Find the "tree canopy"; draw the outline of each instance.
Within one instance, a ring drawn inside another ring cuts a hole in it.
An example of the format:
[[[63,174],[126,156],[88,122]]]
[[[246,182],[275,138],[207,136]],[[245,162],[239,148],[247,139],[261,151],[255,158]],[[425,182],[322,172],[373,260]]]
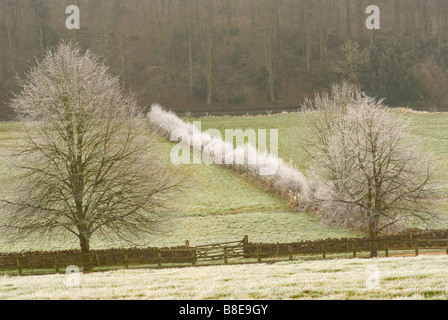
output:
[[[118,78],[110,74],[109,68],[88,51],[84,53],[75,45],[62,43],[53,50],[47,51],[45,58],[27,73],[26,78],[20,81],[21,91],[15,95],[11,105],[18,115],[24,132],[22,138],[13,155],[12,169],[16,176],[11,181],[11,192],[2,200],[6,207],[3,228],[7,235],[18,237],[37,235],[42,238],[61,230],[68,231],[78,238],[83,252],[89,252],[91,238],[94,233],[104,237],[117,237],[126,241],[141,240],[156,231],[159,223],[165,219],[164,213],[179,187],[182,179],[168,162],[163,161],[154,147],[158,140],[151,132],[149,126],[144,119],[143,108],[138,105],[134,96],[122,89]]]

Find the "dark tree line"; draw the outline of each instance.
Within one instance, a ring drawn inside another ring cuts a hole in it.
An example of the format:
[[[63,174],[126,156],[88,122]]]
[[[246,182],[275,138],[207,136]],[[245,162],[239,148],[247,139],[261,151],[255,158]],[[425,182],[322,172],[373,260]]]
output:
[[[363,73],[374,72],[360,81],[368,93],[385,95],[387,103],[398,105],[406,103],[413,106],[440,105],[440,93],[429,92],[433,85],[427,82],[433,78],[424,72],[429,64],[437,76],[437,84],[443,84],[448,64],[447,46],[448,3],[443,0],[400,0],[386,1],[342,0],[110,0],[95,1],[79,0],[70,3],[46,0],[0,0],[0,82],[1,116],[8,114],[6,104],[8,92],[15,89],[14,74],[23,72],[31,59],[42,57],[45,51],[61,39],[72,40],[105,58],[114,71],[139,94],[139,99],[146,104],[156,101],[178,110],[214,110],[247,108],[252,106],[272,108],[299,105],[304,97],[343,78],[337,67],[343,56],[340,47],[349,39],[357,43],[363,56]],[[81,30],[67,30],[65,26],[65,7],[70,4],[79,5],[81,13]],[[377,4],[381,10],[381,30],[370,31],[365,28],[366,6]],[[392,79],[388,85],[390,92],[381,88],[385,74],[377,75],[379,64],[388,66],[388,70],[400,70],[398,79]]]

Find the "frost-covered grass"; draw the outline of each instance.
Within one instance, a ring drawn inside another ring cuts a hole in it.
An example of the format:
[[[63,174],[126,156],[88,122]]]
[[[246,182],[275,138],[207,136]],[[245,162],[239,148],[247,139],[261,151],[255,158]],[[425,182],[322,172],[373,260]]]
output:
[[[173,213],[174,218],[170,228],[166,229],[163,235],[152,238],[150,245],[156,246],[167,245],[182,245],[186,239],[193,244],[204,244],[216,242],[238,240],[248,233],[250,241],[277,242],[289,242],[310,239],[353,236],[353,234],[340,229],[327,227],[309,215],[292,211],[287,202],[271,194],[265,192],[259,187],[248,181],[246,177],[235,172],[212,165],[191,165],[184,168],[190,176],[191,184],[184,198],[180,199]],[[306,135],[304,114],[299,113],[264,116],[230,117],[202,117],[202,130],[213,128],[221,130],[238,128],[245,129],[252,128],[279,129],[279,156],[287,161],[292,159],[300,170],[304,171],[309,167],[300,143]],[[438,158],[442,160],[442,172],[448,194],[448,113],[407,113],[411,122],[412,135],[424,146],[425,150],[432,150]],[[6,243],[0,234],[0,251],[14,251],[34,249],[55,249],[78,248],[77,240],[70,236],[54,236],[50,242],[41,243],[33,240],[23,241],[12,246]],[[17,137],[18,123],[0,123],[0,156],[4,151],[4,147],[15,143]],[[120,243],[107,243],[98,239],[93,239],[93,248],[103,248],[120,246]],[[159,147],[168,156],[173,143],[163,142]],[[8,188],[7,178],[3,173],[0,177],[0,190]],[[441,228],[448,227],[448,218],[441,223],[433,224],[429,227]],[[448,200],[442,204],[443,211],[448,212]]]
[[[302,172],[306,172],[310,165],[302,144],[305,140],[308,133],[306,127],[306,113],[289,113],[264,116],[253,116],[235,117],[231,116],[217,117],[203,117],[195,120],[201,120],[202,130],[213,128],[220,130],[223,133],[225,129],[231,129],[240,128],[244,130],[251,128],[279,129],[279,157],[287,161],[291,160]],[[422,227],[443,228],[448,227],[448,113],[432,113],[414,112],[399,110],[390,112],[398,112],[410,121],[410,129],[412,138],[425,151],[432,152],[441,161],[440,176],[442,187],[447,195],[447,199],[441,203],[439,208],[443,211],[447,213],[440,222],[421,225]],[[191,121],[194,119],[187,119],[186,120]]]
[[[290,242],[308,239],[318,239],[330,237],[346,237],[354,235],[342,229],[325,226],[317,219],[309,215],[292,210],[287,201],[281,199],[273,194],[267,193],[261,188],[236,172],[213,165],[192,165],[181,167],[188,175],[188,187],[183,197],[175,200],[170,220],[161,233],[148,239],[150,246],[177,246],[185,244],[185,240],[189,240],[192,245],[241,240],[245,234],[249,235],[249,241],[276,242]],[[54,250],[79,248],[79,242],[71,235],[63,234],[51,236],[51,240],[43,242],[39,239],[25,239],[11,246],[0,234],[0,251]],[[4,151],[4,147],[15,143],[19,126],[13,123],[0,123],[0,155]],[[115,247],[130,246],[118,241],[107,242],[94,236],[92,240],[92,248],[101,249]],[[170,151],[174,144],[162,139],[157,147],[168,160]],[[0,176],[0,192],[8,189],[8,173],[4,172]]]
[[[80,275],[80,286],[76,288],[66,288],[66,275],[11,277],[0,277],[0,299],[202,299],[363,299],[448,299],[448,256],[421,256],[413,258],[345,259],[337,260],[280,262],[273,264],[261,264],[186,268],[178,269],[124,270]],[[377,274],[379,282],[373,281]]]
[[[201,120],[202,130],[206,130],[212,128],[220,130],[223,135],[225,129],[231,129],[240,128],[244,130],[251,128],[279,129],[279,156],[286,161],[292,160],[302,171],[306,171],[309,166],[305,152],[301,145],[307,136],[306,119],[306,113],[288,113],[284,114],[236,117],[232,116],[212,117],[203,117],[198,119],[186,118],[187,121]],[[444,168],[448,168],[448,126],[448,113],[421,113],[401,111],[395,111],[408,118],[411,123],[410,129],[414,139],[422,145],[426,151],[433,151],[445,164]]]
[[[304,213],[292,212],[287,210],[233,213],[223,214],[213,214],[197,215],[181,214],[175,215],[161,235],[156,235],[151,238],[149,245],[158,247],[175,246],[185,245],[185,240],[189,240],[191,245],[197,245],[242,240],[244,235],[248,235],[250,241],[255,242],[275,243],[280,242],[296,242],[304,240],[316,240],[330,237],[330,238],[353,237],[359,235],[324,225],[316,218]],[[11,246],[0,237],[0,252],[42,250],[79,249],[79,244],[77,239],[71,236],[55,234],[49,241],[41,242],[37,239],[23,240]],[[129,245],[116,241],[109,242],[93,237],[92,248],[97,249],[105,249],[113,247],[128,247]]]

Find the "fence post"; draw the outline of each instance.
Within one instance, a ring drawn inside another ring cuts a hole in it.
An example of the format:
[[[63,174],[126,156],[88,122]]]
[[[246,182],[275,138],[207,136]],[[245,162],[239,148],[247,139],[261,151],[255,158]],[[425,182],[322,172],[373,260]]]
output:
[[[158,249],[157,254],[157,261],[158,267],[160,270],[162,263],[161,249]]]
[[[59,273],[59,257],[57,254],[55,257],[55,272],[58,273]]]
[[[325,243],[322,243],[322,249],[323,259],[326,259],[326,248]]]
[[[292,246],[288,245],[288,249],[289,259],[291,261],[293,261],[293,257]]]
[[[23,263],[22,259],[23,259],[22,257],[18,257],[17,259],[18,271],[18,275],[21,276],[22,276],[23,272],[22,274],[22,261]]]
[[[197,257],[196,250],[192,250],[191,253],[192,251],[192,266],[196,266]]]
[[[93,272],[93,254],[91,253],[90,252],[88,257],[89,261],[89,271]]]
[[[228,263],[228,251],[227,247],[224,247],[224,264],[227,265]]]
[[[124,254],[124,263],[125,269],[129,269],[128,258],[128,254],[126,251]]]
[[[260,246],[257,246],[256,253],[257,251],[257,257],[258,263],[261,263],[261,257]]]
[[[416,238],[415,243],[415,255],[418,256],[419,254],[418,244],[418,240]]]
[[[356,242],[354,241],[352,242],[353,252],[353,257],[356,258],[357,254],[356,246]]]
[[[249,256],[248,247],[249,240],[248,242],[248,235],[245,235],[243,238],[243,249],[244,257],[246,260]]]
[[[389,245],[387,241],[385,243],[385,256],[388,257],[389,257]]]

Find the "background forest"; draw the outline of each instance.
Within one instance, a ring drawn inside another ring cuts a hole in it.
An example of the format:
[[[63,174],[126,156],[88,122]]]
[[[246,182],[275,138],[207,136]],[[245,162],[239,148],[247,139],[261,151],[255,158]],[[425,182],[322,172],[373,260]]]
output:
[[[11,91],[16,89],[15,73],[21,75],[35,58],[42,58],[46,49],[63,39],[72,40],[105,58],[114,71],[137,95],[140,102],[145,105],[158,102],[175,111],[210,112],[248,112],[252,110],[284,110],[297,108],[305,97],[311,97],[315,92],[342,80],[354,82],[370,95],[386,98],[385,104],[431,110],[443,110],[447,108],[448,30],[448,0],[397,0],[377,1],[355,0],[108,0],[97,1],[0,0],[0,117],[5,120],[13,114],[7,106]],[[72,4],[78,5],[81,13],[81,30],[68,30],[65,26],[65,8]],[[364,23],[369,15],[365,13],[367,5],[377,5],[381,11],[381,30],[367,30]]]

